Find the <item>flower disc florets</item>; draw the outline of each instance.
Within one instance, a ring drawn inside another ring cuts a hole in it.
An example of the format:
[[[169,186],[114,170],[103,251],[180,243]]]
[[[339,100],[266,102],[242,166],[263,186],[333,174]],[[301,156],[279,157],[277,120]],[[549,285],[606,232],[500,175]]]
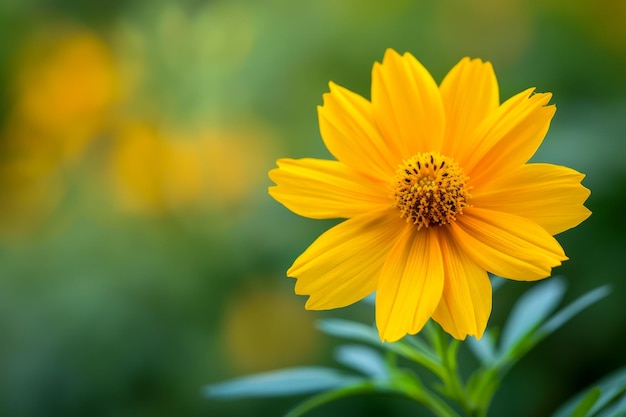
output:
[[[426,153],[418,153],[408,160],[399,165],[393,185],[394,189],[393,197],[395,206],[399,208],[402,217],[407,221],[417,225],[418,229],[427,228],[431,225],[444,225],[455,221],[458,215],[462,214],[464,208],[468,206],[468,200],[471,196],[467,184],[468,178],[456,162],[451,158],[443,156],[436,152],[428,152]]]

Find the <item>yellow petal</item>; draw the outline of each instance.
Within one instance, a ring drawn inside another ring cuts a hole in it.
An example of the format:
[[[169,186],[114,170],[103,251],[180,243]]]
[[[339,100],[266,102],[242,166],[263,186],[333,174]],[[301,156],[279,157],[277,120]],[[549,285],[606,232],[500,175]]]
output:
[[[472,184],[486,183],[520,167],[532,157],[543,140],[555,111],[555,106],[546,106],[552,95],[548,93],[530,95],[534,89],[529,89],[508,100],[488,116],[474,132],[470,139],[474,151],[466,158],[462,165]]]
[[[401,56],[395,51],[388,49],[381,64],[375,62],[372,75],[372,105],[377,123],[384,137],[397,142],[404,158],[409,158],[419,152],[440,151],[443,138],[445,122],[442,100],[437,85],[430,74],[411,54],[407,53]]]
[[[443,267],[441,251],[437,235],[429,229],[418,231],[411,224],[406,224],[405,228],[390,253],[382,268],[376,295],[376,321],[380,336],[382,341],[396,341],[408,334],[418,333],[432,315],[440,301],[443,289]]]
[[[444,268],[444,286],[442,298],[432,318],[437,321],[447,332],[457,339],[464,340],[468,334],[480,338],[485,330],[492,306],[492,289],[487,272],[472,260],[447,233],[441,232],[440,237]]]
[[[373,118],[371,103],[359,95],[352,92],[333,83],[330,83],[330,93],[324,94],[324,105],[318,107],[318,113],[321,136],[327,148],[337,159],[364,175],[387,180],[392,176],[402,159],[397,149],[397,145],[392,141],[386,144],[380,133]]]
[[[580,184],[585,175],[566,167],[548,164],[528,164],[488,185],[484,191],[479,189],[473,192],[472,204],[478,207],[515,214],[529,219],[539,224],[553,235],[574,227],[587,218],[591,213],[583,204],[590,194],[589,190]]]
[[[349,218],[366,212],[379,210],[391,206],[386,184],[376,183],[355,172],[341,162],[306,158],[297,160],[291,159],[280,159],[277,163],[279,167],[270,171],[269,176],[277,185],[269,188],[269,194],[292,211],[302,216],[318,219],[335,218]]]
[[[512,214],[471,207],[465,210],[455,223],[450,224],[450,229],[455,240],[462,249],[479,265],[484,269],[505,278],[528,281],[544,278],[551,274],[551,268],[558,266],[562,261],[567,259],[559,243],[542,227],[530,220]]]
[[[440,90],[445,111],[446,121],[446,129],[442,153],[454,157],[463,167],[464,157],[474,151],[474,146],[468,139],[474,131],[485,118],[499,106],[499,90],[495,74],[491,63],[475,59],[464,58],[446,75],[440,86]]]
[[[369,213],[345,221],[327,231],[311,244],[307,250],[297,258],[286,275],[297,278],[295,289],[297,294],[310,296],[306,305],[307,309],[319,310],[343,307],[351,304],[367,296],[375,290],[380,270],[389,251],[397,238],[398,232],[407,225],[392,211]]]

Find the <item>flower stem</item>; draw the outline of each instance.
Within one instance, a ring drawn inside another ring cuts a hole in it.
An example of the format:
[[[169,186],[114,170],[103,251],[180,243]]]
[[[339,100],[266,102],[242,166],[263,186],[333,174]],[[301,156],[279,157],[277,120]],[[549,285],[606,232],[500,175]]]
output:
[[[408,396],[417,402],[421,404],[430,410],[438,417],[461,417],[455,410],[442,399],[434,393],[429,391],[424,388],[420,388],[419,390],[413,390],[409,392],[405,391]]]
[[[442,381],[444,385],[445,393],[449,398],[456,402],[468,417],[484,417],[486,414],[486,409],[474,403],[470,398],[461,380],[457,367],[456,354],[460,343],[457,339],[450,342],[448,336],[440,327],[435,325],[435,329],[431,334],[431,342],[441,360],[445,373]]]

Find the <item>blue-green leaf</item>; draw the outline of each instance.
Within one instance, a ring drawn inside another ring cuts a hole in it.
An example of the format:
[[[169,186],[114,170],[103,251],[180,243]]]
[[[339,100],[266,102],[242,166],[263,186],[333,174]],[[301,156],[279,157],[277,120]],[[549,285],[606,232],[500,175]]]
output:
[[[335,336],[348,339],[370,343],[377,345],[382,345],[377,332],[373,327],[360,323],[352,321],[340,319],[334,319],[323,319],[318,321],[318,328],[323,332]]]
[[[323,319],[318,322],[318,328],[325,333],[336,336],[349,339],[368,343],[393,352],[399,355],[422,365],[436,374],[441,375],[445,372],[439,358],[430,351],[423,351],[407,342],[403,340],[392,343],[382,343],[375,328],[361,323],[340,319]]]
[[[536,285],[521,296],[514,306],[503,329],[500,347],[500,354],[503,356],[511,352],[513,348],[544,320],[556,307],[561,300],[565,290],[565,284],[563,280],[558,277],[554,277]]]
[[[344,374],[332,368],[316,367],[298,367],[246,376],[204,387],[204,394],[211,397],[230,398],[257,397],[281,396],[315,392],[340,387],[363,381],[363,378]]]
[[[502,378],[502,376],[499,369],[494,367],[484,367],[477,370],[472,374],[467,383],[466,388],[470,401],[476,405],[486,407],[489,403],[494,393],[500,385]]]
[[[321,406],[344,397],[378,391],[390,391],[389,389],[377,388],[373,382],[366,381],[355,384],[320,393],[307,399],[288,412],[284,417],[299,417],[304,415],[310,411]]]
[[[548,320],[539,328],[537,333],[542,336],[552,333],[563,325],[580,312],[605,297],[610,293],[610,287],[606,285],[588,292],[558,312]]]
[[[376,293],[375,292],[370,294],[361,300],[363,302],[372,306],[376,305],[375,304],[376,297]]]
[[[589,415],[589,412],[597,402],[601,395],[600,389],[596,387],[588,391],[587,393],[572,412],[571,417],[585,417]]]
[[[373,379],[382,380],[388,379],[389,375],[386,363],[384,359],[378,351],[368,347],[360,345],[342,345],[337,348],[335,352],[335,359],[339,362],[354,369],[359,371]]]
[[[480,361],[484,365],[488,365],[492,363],[496,360],[496,351],[494,339],[491,332],[486,331],[481,339],[479,340],[474,337],[467,338],[467,345],[474,354]]]
[[[492,292],[495,292],[507,282],[507,280],[495,275],[490,275],[490,279],[492,288]]]
[[[626,392],[624,394],[612,403],[595,415],[595,417],[622,417],[626,416]]]
[[[438,358],[436,354],[432,348],[418,335],[406,335],[402,340],[406,342],[410,346],[415,348],[426,355],[427,355],[436,360]]]
[[[553,414],[553,417],[570,417],[585,398],[589,396],[589,391],[598,390],[600,394],[599,398],[595,401],[592,407],[586,415],[595,415],[600,411],[604,415],[612,417],[618,415],[621,410],[626,408],[626,400],[624,397],[626,390],[626,367],[618,370],[596,383],[593,388],[588,389],[578,394],[568,401]],[[608,406],[604,412],[603,410],[608,404]],[[618,399],[616,403],[610,404]]]

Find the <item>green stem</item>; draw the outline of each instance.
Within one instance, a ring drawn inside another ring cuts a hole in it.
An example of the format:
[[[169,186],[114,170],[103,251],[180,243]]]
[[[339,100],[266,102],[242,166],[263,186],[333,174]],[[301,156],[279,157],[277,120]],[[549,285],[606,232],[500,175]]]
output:
[[[462,417],[442,399],[434,393],[424,388],[418,377],[409,373],[396,371],[391,379],[392,381],[391,385],[396,391],[421,404],[430,410],[438,417]],[[408,345],[401,345],[397,341],[394,347],[402,349],[388,350],[386,354],[386,362],[389,369],[397,370],[397,355],[399,353],[420,363],[438,375],[442,375],[445,371],[441,365],[428,360],[424,361],[434,367],[426,366],[422,359],[428,359],[421,352],[417,352]]]
[[[485,371],[475,371],[481,373],[479,377],[477,385],[475,387],[473,396],[476,407],[480,412],[476,416],[486,416],[490,404],[495,392],[500,384],[500,382],[502,375],[496,367]]]
[[[438,342],[437,344],[438,352],[442,360],[442,363],[446,372],[446,379],[443,381],[447,391],[452,399],[456,400],[464,411],[470,416],[472,408],[470,405],[465,391],[460,380],[456,365],[456,347],[454,346],[446,345],[448,341],[446,335],[441,328],[437,327],[437,336]]]
[[[434,393],[428,392],[427,395],[425,391],[425,406],[431,410],[434,414],[440,417],[462,417],[444,401],[435,395]]]
[[[484,417],[486,414],[486,406],[483,404],[475,404],[469,397],[468,393],[464,387],[457,369],[456,354],[460,341],[454,340],[448,344],[448,338],[445,332],[438,326],[433,326],[437,329],[431,335],[431,339],[434,347],[438,355],[441,359],[443,367],[446,371],[445,376],[442,380],[447,395],[458,404],[468,417]]]
[[[436,360],[440,358],[433,358],[417,350],[409,344],[403,341],[394,342],[393,351],[404,357],[413,361],[429,370],[442,379],[446,372],[441,363]]]
[[[442,399],[435,394],[422,387],[420,388],[409,391],[405,390],[404,391],[408,397],[423,405],[439,417],[462,417]]]

